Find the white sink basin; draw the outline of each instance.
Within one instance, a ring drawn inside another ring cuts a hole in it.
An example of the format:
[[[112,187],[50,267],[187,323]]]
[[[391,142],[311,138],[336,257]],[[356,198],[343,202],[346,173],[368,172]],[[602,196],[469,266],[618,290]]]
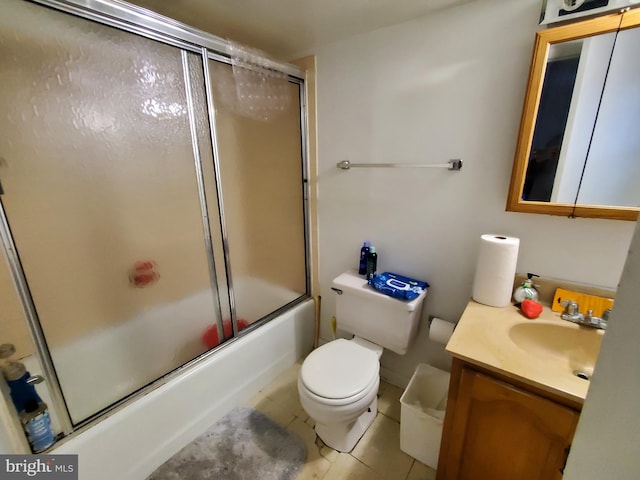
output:
[[[580,326],[567,322],[566,324],[558,323],[519,323],[509,328],[509,338],[519,347],[525,350],[544,357],[552,356],[567,368],[567,373],[575,374],[577,372],[582,372],[589,376],[592,374],[601,346],[604,331]]]

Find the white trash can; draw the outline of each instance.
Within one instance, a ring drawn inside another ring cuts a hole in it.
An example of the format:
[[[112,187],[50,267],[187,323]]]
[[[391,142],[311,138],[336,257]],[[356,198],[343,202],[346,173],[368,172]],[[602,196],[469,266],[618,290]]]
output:
[[[438,458],[448,391],[450,374],[427,364],[418,364],[410,381],[400,400],[401,404],[400,446],[401,450],[423,463],[434,469],[437,469]]]

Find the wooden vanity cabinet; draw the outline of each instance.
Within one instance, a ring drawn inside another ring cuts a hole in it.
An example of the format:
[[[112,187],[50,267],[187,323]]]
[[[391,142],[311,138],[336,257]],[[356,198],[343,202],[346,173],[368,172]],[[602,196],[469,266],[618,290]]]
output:
[[[562,478],[562,473],[580,413],[580,405],[572,401],[555,397],[547,392],[542,392],[521,383],[478,368],[459,359],[454,358],[437,475],[437,480],[549,480]]]

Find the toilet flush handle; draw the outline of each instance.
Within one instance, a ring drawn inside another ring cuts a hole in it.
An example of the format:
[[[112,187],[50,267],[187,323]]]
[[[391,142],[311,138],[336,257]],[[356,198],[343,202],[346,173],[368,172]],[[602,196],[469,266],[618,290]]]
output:
[[[343,290],[333,287],[331,289],[339,295],[342,295],[343,294]]]

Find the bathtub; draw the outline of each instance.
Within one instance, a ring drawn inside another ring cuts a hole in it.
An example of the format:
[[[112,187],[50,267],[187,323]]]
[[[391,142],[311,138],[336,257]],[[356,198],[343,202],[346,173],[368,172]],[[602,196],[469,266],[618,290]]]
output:
[[[156,306],[128,319],[115,327],[98,331],[94,334],[80,338],[61,347],[52,349],[51,354],[73,421],[77,424],[171,371],[178,365],[183,365],[207,351],[201,338],[206,330],[215,325],[209,315],[214,301],[210,291],[201,291],[177,301]],[[254,277],[242,277],[234,282],[238,319],[257,320],[298,298],[301,294]],[[106,358],[99,352],[110,352]]]
[[[79,453],[80,479],[95,480],[119,478],[136,480],[143,479],[174,453],[204,431],[229,411],[252,396],[301,358],[311,351],[313,344],[315,307],[313,300],[306,299],[264,325],[231,342],[179,372],[164,383],[140,397],[135,398],[98,421],[62,440],[50,453]],[[64,388],[82,389],[87,393],[87,385],[80,382],[97,367],[88,362],[76,368],[74,377],[67,378],[67,384],[61,379]],[[141,365],[154,365],[155,361],[162,362],[163,342],[151,349],[145,346],[134,354],[140,358]],[[266,308],[264,302],[276,302],[272,293],[263,298],[253,297],[253,302],[243,302],[243,292],[266,290],[236,289],[237,304],[260,309]],[[207,300],[198,297],[186,299],[188,305],[167,306],[166,319],[175,318],[174,308],[178,307],[182,317],[190,311],[197,311],[198,302]],[[130,328],[129,335],[138,332],[148,335],[148,329],[144,327],[148,317],[144,316],[137,322],[121,328]],[[99,382],[90,388],[91,395],[87,396],[87,404],[94,404],[105,394],[117,397],[113,392],[94,391]],[[195,325],[186,330],[177,323],[175,334],[200,336],[202,325]],[[111,334],[102,332],[93,342],[113,342]],[[123,366],[114,361],[101,371],[114,373]],[[277,288],[273,291],[290,301],[298,297],[287,298],[295,293]],[[238,311],[238,317],[256,318],[259,311]],[[56,358],[58,362],[66,360],[64,355],[71,355],[65,351]],[[89,348],[87,342],[75,348]],[[147,336],[145,345],[152,345]]]

